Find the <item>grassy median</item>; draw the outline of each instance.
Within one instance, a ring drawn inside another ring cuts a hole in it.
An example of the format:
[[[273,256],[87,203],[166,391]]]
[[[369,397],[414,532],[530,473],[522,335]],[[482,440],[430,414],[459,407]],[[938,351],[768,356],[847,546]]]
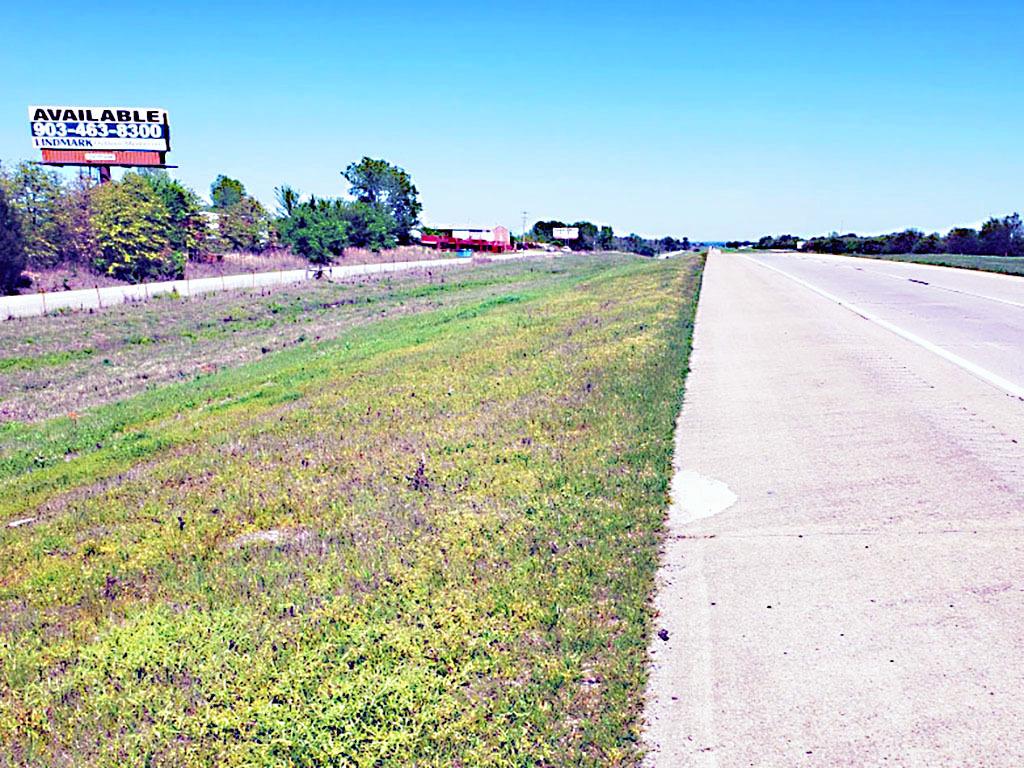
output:
[[[1024,275],[1024,258],[1018,257],[947,254],[889,254],[879,255],[849,254],[857,257],[942,266],[1011,275]]]
[[[444,307],[414,306],[404,316],[362,320],[329,338],[288,345],[252,359],[48,421],[7,421],[0,434],[0,765],[185,766],[627,765],[635,762],[658,537],[666,502],[674,419],[679,407],[702,263],[698,257],[660,262],[607,256],[502,268],[482,296],[479,284],[448,292]],[[101,355],[88,354],[75,365],[102,365]],[[83,331],[103,317],[81,317]]]

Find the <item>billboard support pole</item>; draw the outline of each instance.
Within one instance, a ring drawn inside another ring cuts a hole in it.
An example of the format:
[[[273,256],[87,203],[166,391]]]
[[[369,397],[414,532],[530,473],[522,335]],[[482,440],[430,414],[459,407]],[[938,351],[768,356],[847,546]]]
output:
[[[107,183],[111,181],[111,166],[107,165],[98,166],[99,176],[99,183],[102,184]]]

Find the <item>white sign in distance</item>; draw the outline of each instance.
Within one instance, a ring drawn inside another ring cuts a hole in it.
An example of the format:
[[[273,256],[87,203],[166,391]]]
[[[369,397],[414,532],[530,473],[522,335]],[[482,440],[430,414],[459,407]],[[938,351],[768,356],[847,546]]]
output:
[[[553,230],[553,235],[554,239],[572,240],[578,239],[579,235],[579,229],[576,227],[555,227]]]

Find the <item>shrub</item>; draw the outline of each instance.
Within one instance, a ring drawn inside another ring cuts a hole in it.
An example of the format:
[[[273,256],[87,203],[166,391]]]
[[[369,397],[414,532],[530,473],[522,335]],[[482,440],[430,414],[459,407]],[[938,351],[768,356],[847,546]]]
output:
[[[67,233],[64,199],[64,187],[59,173],[28,161],[19,163],[4,181],[9,195],[9,203],[15,210],[21,225],[25,256],[28,264],[38,268],[49,267],[61,262]]]
[[[0,185],[0,293],[13,293],[18,288],[26,261],[24,242],[21,226],[16,212],[10,202],[3,187]]]
[[[316,264],[325,264],[342,255],[348,243],[349,223],[335,213],[336,202],[314,199],[307,202],[293,205],[291,212],[277,221],[276,226],[279,239],[295,253]]]
[[[352,246],[378,251],[397,245],[397,229],[394,218],[382,206],[360,202],[351,203],[341,200],[319,200],[314,198],[307,202],[293,205],[290,214],[278,220],[276,226],[279,238],[296,253],[318,264],[325,264],[343,255],[345,247]]]
[[[349,225],[349,244],[355,247],[378,251],[395,247],[398,241],[399,229],[395,219],[383,206],[362,202],[346,204],[341,202],[339,213]]]
[[[251,197],[245,196],[227,208],[217,208],[218,251],[232,250],[256,252],[264,250],[269,243],[269,216],[260,202]]]
[[[163,277],[179,277],[183,274],[187,254],[172,249],[170,240],[171,226],[170,216],[162,200],[144,178],[137,174],[127,174],[121,182],[105,184],[93,191],[93,226],[98,252],[93,262],[96,269],[117,278],[134,282]]]
[[[206,245],[207,233],[206,222],[201,213],[201,202],[197,194],[177,180],[173,179],[164,170],[147,170],[139,173],[160,198],[168,212],[170,223],[169,237],[171,248],[175,251],[184,253],[188,259],[195,259],[201,256]]]

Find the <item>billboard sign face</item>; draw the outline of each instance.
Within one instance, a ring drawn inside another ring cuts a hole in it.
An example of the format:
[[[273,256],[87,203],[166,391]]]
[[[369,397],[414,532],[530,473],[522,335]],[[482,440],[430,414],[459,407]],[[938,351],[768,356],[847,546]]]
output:
[[[169,151],[169,126],[166,110],[153,108],[52,106],[30,106],[28,110],[33,146],[38,149],[96,151],[126,150]]]
[[[576,227],[556,227],[552,229],[554,239],[573,240],[578,239],[579,235],[579,229]]]
[[[163,166],[163,154],[155,151],[137,150],[87,151],[75,149],[56,149],[42,148],[42,160],[44,164],[61,165],[89,165],[130,167],[143,166]]]

